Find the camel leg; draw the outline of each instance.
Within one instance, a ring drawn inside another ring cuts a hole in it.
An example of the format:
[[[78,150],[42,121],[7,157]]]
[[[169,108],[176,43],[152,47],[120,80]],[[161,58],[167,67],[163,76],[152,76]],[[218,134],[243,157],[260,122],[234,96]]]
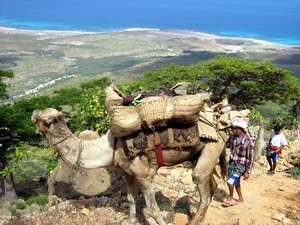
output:
[[[166,225],[166,224],[162,217],[158,206],[155,198],[155,194],[154,194],[152,185],[153,179],[153,178],[148,177],[148,179],[142,178],[137,178],[138,181],[142,191],[144,195],[145,201],[147,206],[145,210],[144,208],[144,213],[147,220],[148,220],[149,217],[151,217],[160,225]]]
[[[136,215],[136,204],[138,195],[136,187],[136,181],[135,177],[128,174],[124,173],[126,181],[127,187],[127,198],[129,202],[130,208],[129,216],[130,216],[128,220],[129,224],[133,224],[137,222]]]
[[[207,143],[203,149],[195,167],[192,174],[193,182],[197,185],[198,193],[199,191],[200,200],[197,211],[190,222],[191,225],[199,224],[203,221],[207,210],[212,198],[214,192],[217,187],[217,185],[214,179],[213,174],[214,168],[219,158],[220,152],[223,148],[216,147],[216,143]]]

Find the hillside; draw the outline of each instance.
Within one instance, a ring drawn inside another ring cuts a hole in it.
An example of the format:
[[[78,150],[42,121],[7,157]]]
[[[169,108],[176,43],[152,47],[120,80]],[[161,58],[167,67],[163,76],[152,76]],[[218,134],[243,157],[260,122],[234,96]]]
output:
[[[274,44],[257,40],[237,38],[228,38],[194,32],[182,31],[136,30],[109,33],[54,32],[42,31],[29,31],[0,28],[0,70],[12,70],[15,74],[15,78],[6,81],[10,85],[8,92],[11,100],[34,95],[38,93],[50,93],[53,88],[67,87],[78,85],[82,82],[101,77],[108,76],[122,83],[134,80],[142,76],[145,70],[153,69],[173,63],[188,65],[204,60],[208,60],[218,54],[227,54],[244,58],[248,60],[260,61],[269,60],[280,67],[294,71],[294,75],[299,77],[300,67],[299,63],[300,57],[300,46],[294,46]]]
[[[282,170],[280,170],[273,176],[266,175],[267,165],[254,172],[249,180],[242,182],[245,203],[240,205],[224,208],[222,203],[228,191],[225,183],[217,178],[218,188],[206,214],[206,218],[203,224],[226,225],[242,224],[246,225],[257,224],[272,224],[276,225],[287,224],[296,225],[300,218],[300,205],[299,190],[300,180],[295,180]],[[118,192],[114,196],[85,199],[61,201],[56,206],[42,207],[35,205],[26,209],[11,220],[7,217],[2,217],[3,221],[11,225],[29,225],[33,224],[54,225],[60,224],[69,225],[76,224],[81,225],[85,224],[89,225],[120,224],[125,220],[128,214],[128,205],[125,195],[121,196]],[[183,168],[161,168],[155,180],[155,187],[156,197],[165,219],[169,224],[180,225],[185,225],[194,211],[198,200],[198,194],[191,180],[191,169]],[[139,212],[138,216],[142,222],[143,220],[140,209],[145,205],[140,203],[138,207]],[[173,212],[176,207],[181,209],[175,213]]]
[[[272,176],[267,175],[268,165],[265,156],[261,156],[255,163],[252,174],[248,180],[242,180],[241,184],[245,202],[239,205],[228,207],[223,207],[222,204],[228,193],[227,187],[223,180],[215,176],[218,186],[207,212],[203,225],[215,224],[218,225],[239,225],[267,224],[282,225],[286,224],[293,225],[299,224],[300,214],[300,194],[299,190],[300,180],[295,179],[285,170],[293,166],[288,162],[299,162],[300,140],[295,140],[285,147],[279,161],[276,173]],[[0,209],[0,224],[19,225],[29,225],[33,224],[54,225],[60,224],[67,225],[71,225],[75,224],[82,225],[123,224],[128,215],[129,206],[126,196],[126,189],[120,188],[120,191],[116,192],[110,196],[102,196],[89,198],[81,197],[79,199],[65,200],[54,198],[51,199],[57,204],[51,205],[39,206],[35,204],[23,210],[15,209],[15,217],[8,210],[12,212],[13,207],[8,203]],[[174,167],[163,167],[159,169],[157,175],[154,180],[154,189],[159,207],[166,222],[171,225],[185,225],[194,213],[199,200],[199,196],[191,177],[192,169],[182,165]],[[146,224],[142,215],[142,209],[146,206],[141,194],[137,207],[139,220],[140,224]],[[42,190],[46,193],[48,192],[40,187],[39,192]],[[295,158],[298,153],[298,161]],[[20,204],[23,200],[19,200]]]

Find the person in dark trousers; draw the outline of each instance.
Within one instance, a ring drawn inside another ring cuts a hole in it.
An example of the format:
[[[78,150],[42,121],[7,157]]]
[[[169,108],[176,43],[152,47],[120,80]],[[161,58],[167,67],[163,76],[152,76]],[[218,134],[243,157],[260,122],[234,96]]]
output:
[[[231,135],[225,145],[230,149],[230,156],[228,168],[228,174],[229,176],[226,182],[230,193],[222,205],[226,207],[236,205],[241,203],[244,201],[240,183],[240,179],[243,175],[245,181],[249,178],[254,162],[254,149],[253,144],[247,132],[247,123],[241,119],[237,119],[232,122],[232,126],[235,132]],[[234,187],[236,191],[238,196],[238,200],[233,198],[234,191]]]
[[[287,145],[287,141],[285,136],[281,131],[283,127],[283,126],[279,124],[275,126],[271,132],[271,135],[268,146],[267,147],[267,160],[269,164],[270,168],[267,174],[270,175],[274,175],[277,164],[277,162],[279,158],[279,153],[280,155],[283,148],[283,147]]]

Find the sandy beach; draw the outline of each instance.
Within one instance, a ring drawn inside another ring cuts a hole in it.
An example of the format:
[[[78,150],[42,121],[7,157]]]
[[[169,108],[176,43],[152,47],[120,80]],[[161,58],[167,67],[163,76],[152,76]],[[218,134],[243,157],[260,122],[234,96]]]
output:
[[[145,70],[154,69],[173,63],[188,65],[209,59],[219,54],[223,54],[255,61],[270,61],[280,67],[291,70],[299,77],[300,45],[287,45],[272,43],[260,40],[245,38],[226,37],[203,33],[183,30],[165,30],[136,28],[115,32],[93,32],[22,30],[0,27],[0,70],[12,70],[15,74],[15,78],[6,81],[10,85],[8,92],[12,100],[34,95],[58,88],[79,85],[81,82],[105,76],[109,76],[121,83],[127,82],[142,76]]]

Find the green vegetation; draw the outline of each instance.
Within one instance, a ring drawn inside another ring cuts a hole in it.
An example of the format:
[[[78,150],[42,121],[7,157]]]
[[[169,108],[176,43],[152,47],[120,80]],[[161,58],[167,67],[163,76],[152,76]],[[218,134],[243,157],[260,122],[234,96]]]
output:
[[[197,92],[209,89],[212,93],[212,102],[220,102],[226,96],[231,104],[234,104],[240,108],[250,108],[254,106],[263,105],[270,101],[281,104],[289,104],[297,100],[299,95],[299,90],[300,80],[290,75],[291,71],[282,69],[269,62],[251,62],[238,58],[223,56],[218,56],[210,60],[187,66],[182,66],[173,64],[155,71],[145,71],[145,77],[129,85],[134,90],[141,91],[154,89],[160,87],[169,88],[178,82],[186,81],[192,84],[192,91]]]
[[[189,198],[182,198],[177,201],[175,206],[174,209],[176,213],[181,213],[191,216],[191,202]]]
[[[35,204],[43,206],[44,205],[48,203],[48,195],[39,195],[41,196],[36,196],[32,197],[25,201],[28,206]]]
[[[288,168],[287,173],[288,173],[292,175],[295,179],[300,179],[300,168],[296,167],[293,167],[289,169]]]
[[[14,76],[12,71],[6,71],[0,70],[0,101],[1,101],[8,98],[8,96],[6,92],[7,85],[3,82],[3,78],[13,78],[13,76]]]
[[[11,201],[11,205],[8,210],[10,211],[13,216],[16,216],[17,212],[17,210],[22,210],[28,207],[29,206],[34,204],[42,206],[48,203],[48,196],[46,195],[41,195],[39,196],[35,196],[30,198],[25,201],[23,199],[19,199],[17,200]]]
[[[58,156],[57,153],[50,149],[50,147],[44,147],[32,146],[28,144],[23,144],[18,146],[16,152],[9,156],[10,162],[10,167],[14,168],[14,179],[16,183],[22,183],[31,180],[38,180],[41,178],[45,178],[49,176],[49,171],[53,170],[53,167],[57,165]],[[16,160],[16,156],[17,152],[24,154],[18,158],[22,159],[17,161]]]
[[[218,56],[213,59],[186,66],[173,64],[154,70],[145,71],[144,76],[136,81],[121,85],[117,84],[120,90],[126,95],[132,95],[157,89],[168,89],[178,82],[190,82],[189,93],[195,93],[208,91],[213,93],[211,101],[215,103],[219,102],[226,96],[231,104],[235,104],[238,109],[248,108],[252,110],[252,123],[263,123],[270,126],[279,121],[291,126],[296,124],[300,110],[300,102],[299,98],[300,90],[300,80],[292,76],[290,71],[279,68],[269,62],[251,62],[238,58],[222,56]],[[43,176],[47,176],[48,172],[56,167],[58,155],[49,154],[49,146],[41,141],[45,139],[36,135],[36,127],[30,120],[32,112],[37,109],[42,110],[49,107],[64,111],[70,127],[75,133],[87,129],[98,130],[102,134],[106,132],[109,126],[109,121],[105,107],[105,88],[114,81],[106,77],[100,79],[83,83],[78,87],[69,87],[54,91],[52,96],[40,96],[16,101],[10,105],[1,105],[0,110],[0,137],[2,137],[0,144],[1,162],[5,167],[0,173],[4,176],[14,173],[16,182],[23,182],[29,179],[37,179]],[[13,72],[0,71],[0,100],[7,98],[6,87],[1,77],[13,77]],[[120,58],[118,70],[135,64],[135,58]],[[83,72],[90,63],[95,64],[99,63],[98,59],[86,61],[82,59],[76,62],[76,66],[80,65]],[[108,57],[105,62],[109,63],[115,57]],[[188,204],[183,201],[183,205]]]

